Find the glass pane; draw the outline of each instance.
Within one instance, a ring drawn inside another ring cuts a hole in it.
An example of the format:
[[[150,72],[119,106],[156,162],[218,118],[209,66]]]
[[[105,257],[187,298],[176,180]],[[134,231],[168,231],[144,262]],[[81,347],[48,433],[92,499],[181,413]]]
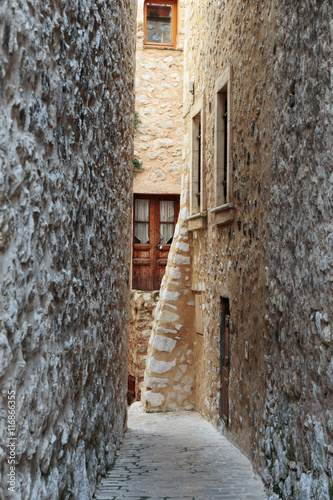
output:
[[[152,43],[171,44],[171,29],[172,7],[170,4],[155,4],[148,2],[147,5],[146,43]]]
[[[149,221],[149,214],[150,200],[140,199],[136,199],[135,202],[135,221],[138,222],[142,221],[147,222]]]
[[[160,222],[174,222],[175,205],[174,201],[167,200],[169,201],[160,201]]]
[[[137,223],[136,221],[135,226],[135,240],[134,242],[138,244],[148,244],[149,242],[149,223]]]
[[[174,224],[166,223],[160,223],[160,234],[159,243],[162,244],[171,244],[172,242],[174,231]]]

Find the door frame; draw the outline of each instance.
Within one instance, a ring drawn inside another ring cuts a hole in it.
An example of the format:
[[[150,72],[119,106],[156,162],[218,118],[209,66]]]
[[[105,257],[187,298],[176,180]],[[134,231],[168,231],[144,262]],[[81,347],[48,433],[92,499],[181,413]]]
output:
[[[230,312],[229,299],[223,298],[221,296],[220,304],[221,312],[220,316],[221,320],[220,327],[220,418],[224,420],[226,426],[229,426],[229,391],[230,369]]]

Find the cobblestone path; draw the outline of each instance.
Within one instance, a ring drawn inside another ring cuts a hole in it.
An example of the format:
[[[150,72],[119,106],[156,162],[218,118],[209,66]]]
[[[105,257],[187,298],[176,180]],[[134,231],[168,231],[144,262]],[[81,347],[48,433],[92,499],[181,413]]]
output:
[[[112,469],[103,480],[95,494],[96,500],[134,499],[138,500],[155,499],[175,499],[208,500],[212,499],[229,500],[263,500],[267,498],[261,481],[253,472],[249,461],[205,420],[196,412],[137,414],[130,412],[127,432]]]

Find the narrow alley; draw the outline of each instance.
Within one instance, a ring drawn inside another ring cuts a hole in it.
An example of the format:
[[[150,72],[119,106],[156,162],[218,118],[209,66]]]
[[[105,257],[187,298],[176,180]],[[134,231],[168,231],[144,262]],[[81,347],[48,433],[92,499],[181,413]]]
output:
[[[267,498],[261,481],[254,473],[248,460],[205,420],[197,412],[147,413],[139,413],[137,404],[129,411],[128,428],[113,467],[102,481],[95,495],[95,500],[115,500],[123,498],[140,500],[147,499],[179,499],[206,500],[210,499],[231,500],[262,500]]]

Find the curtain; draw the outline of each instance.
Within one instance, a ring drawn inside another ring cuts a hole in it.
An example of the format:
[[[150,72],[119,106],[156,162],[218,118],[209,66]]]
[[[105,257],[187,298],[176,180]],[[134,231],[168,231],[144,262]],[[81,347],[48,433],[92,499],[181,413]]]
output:
[[[160,230],[159,228],[160,234],[159,243],[164,244],[171,244],[173,236],[174,230],[175,201],[160,201]]]
[[[135,202],[135,243],[145,244],[149,243],[149,220],[150,200],[140,199],[136,199]]]

